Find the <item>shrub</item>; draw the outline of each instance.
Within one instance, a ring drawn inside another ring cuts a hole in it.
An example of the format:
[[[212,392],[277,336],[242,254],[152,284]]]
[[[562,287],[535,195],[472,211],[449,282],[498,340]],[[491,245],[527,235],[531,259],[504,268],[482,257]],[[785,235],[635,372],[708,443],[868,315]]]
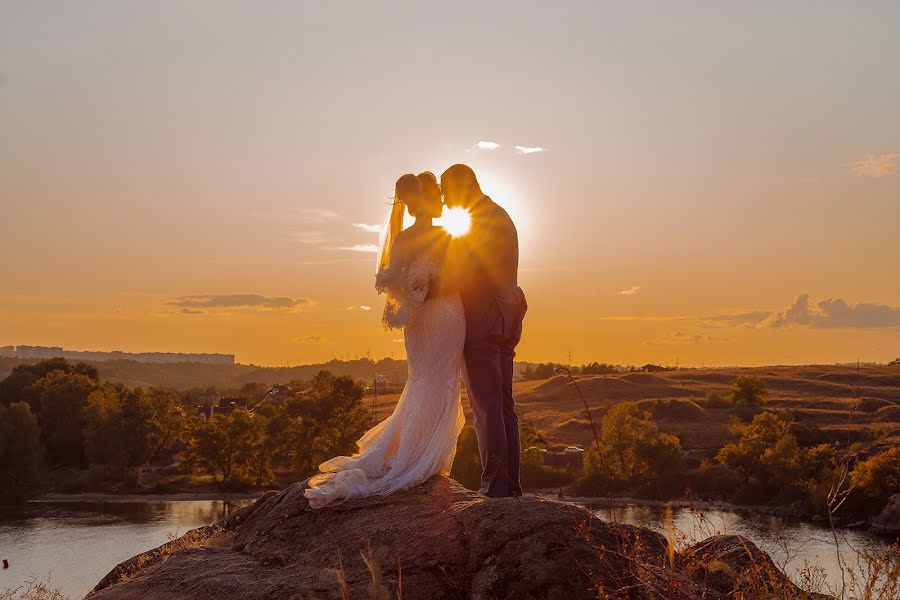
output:
[[[738,376],[733,380],[730,394],[733,403],[738,405],[751,406],[759,406],[765,404],[768,394],[767,386],[765,382],[762,378],[754,376]]]
[[[861,493],[867,497],[881,501],[887,501],[892,494],[900,492],[900,446],[895,446],[856,464],[852,473],[852,483]]]

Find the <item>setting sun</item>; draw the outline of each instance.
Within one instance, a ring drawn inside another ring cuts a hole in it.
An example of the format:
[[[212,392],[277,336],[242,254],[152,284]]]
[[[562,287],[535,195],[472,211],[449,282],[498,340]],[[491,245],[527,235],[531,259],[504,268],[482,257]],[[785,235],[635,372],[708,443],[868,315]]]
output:
[[[462,208],[451,208],[445,210],[442,216],[436,220],[436,224],[442,227],[453,237],[459,237],[466,234],[470,228],[471,217],[469,212]]]

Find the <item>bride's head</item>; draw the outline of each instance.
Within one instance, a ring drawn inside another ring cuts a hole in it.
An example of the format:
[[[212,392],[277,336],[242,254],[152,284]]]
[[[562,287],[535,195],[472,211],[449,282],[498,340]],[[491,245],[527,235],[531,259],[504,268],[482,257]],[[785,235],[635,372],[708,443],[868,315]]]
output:
[[[411,216],[415,217],[436,218],[440,216],[442,211],[441,193],[434,175],[429,172],[424,172],[417,176],[410,174],[403,175],[397,181],[395,187],[395,195],[397,200],[406,206]]]
[[[441,191],[435,175],[428,170],[419,174],[417,178],[420,182],[422,186],[422,195],[419,205],[414,209],[410,207],[410,212],[414,217],[422,216],[430,218],[438,218],[441,216],[443,207]]]

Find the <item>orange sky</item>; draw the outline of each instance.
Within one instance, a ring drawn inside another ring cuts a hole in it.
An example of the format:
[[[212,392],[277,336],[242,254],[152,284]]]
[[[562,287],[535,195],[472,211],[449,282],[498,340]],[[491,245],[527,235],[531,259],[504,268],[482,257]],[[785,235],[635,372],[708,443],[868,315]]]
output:
[[[0,344],[58,345],[71,349],[234,353],[241,362],[292,364],[354,355],[402,356],[398,332],[383,332],[373,281],[375,233],[367,230],[385,220],[392,183],[402,172],[440,171],[459,160],[473,165],[493,199],[508,208],[522,231],[521,280],[531,304],[519,357],[525,360],[643,362],[722,365],[889,360],[900,354],[900,79],[900,5],[881,2],[862,11],[849,4],[755,3],[739,10],[717,3],[636,8],[595,3],[522,3],[515,14],[485,2],[435,7],[409,2],[383,7],[320,3],[156,2],[146,4],[92,1],[81,3],[4,3],[0,8],[0,276]]]

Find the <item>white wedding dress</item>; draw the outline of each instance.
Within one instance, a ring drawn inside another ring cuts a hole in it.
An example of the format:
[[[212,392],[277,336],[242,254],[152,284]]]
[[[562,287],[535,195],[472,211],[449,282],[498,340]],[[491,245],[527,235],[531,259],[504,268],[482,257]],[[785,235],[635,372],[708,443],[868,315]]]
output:
[[[419,304],[403,307],[404,333],[408,364],[408,380],[396,407],[391,415],[364,434],[358,441],[359,451],[353,456],[339,456],[319,465],[320,473],[312,477],[304,493],[313,509],[340,503],[348,499],[376,495],[386,495],[419,485],[435,474],[449,474],[456,451],[457,440],[465,422],[460,397],[460,372],[465,334],[465,320],[462,303],[458,294],[454,293],[425,300],[423,296]],[[415,265],[405,274],[414,280]]]

